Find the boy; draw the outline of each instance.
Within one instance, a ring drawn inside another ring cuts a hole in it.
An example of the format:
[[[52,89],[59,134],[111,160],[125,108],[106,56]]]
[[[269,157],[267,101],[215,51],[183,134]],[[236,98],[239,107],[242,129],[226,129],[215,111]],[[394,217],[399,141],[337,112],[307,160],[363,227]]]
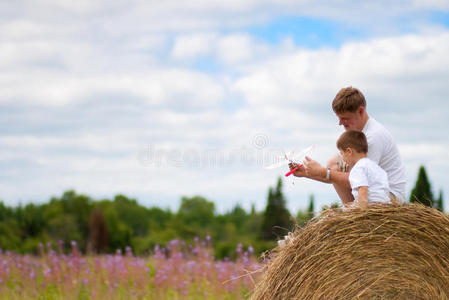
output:
[[[349,180],[354,198],[354,202],[358,202],[361,207],[367,207],[369,203],[380,202],[389,203],[389,186],[387,173],[373,161],[367,158],[368,146],[367,140],[365,135],[363,132],[354,130],[346,130],[340,137],[337,142],[337,146],[344,161],[348,164],[350,169]]]

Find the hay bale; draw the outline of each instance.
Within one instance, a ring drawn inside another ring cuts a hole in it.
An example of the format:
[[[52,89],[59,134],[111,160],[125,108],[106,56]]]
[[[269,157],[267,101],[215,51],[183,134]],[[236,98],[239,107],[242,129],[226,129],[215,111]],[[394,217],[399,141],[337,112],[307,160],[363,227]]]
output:
[[[449,299],[449,217],[434,209],[420,205],[374,205],[365,210],[357,208],[349,210],[334,209],[326,211],[319,217],[312,220],[303,228],[297,229],[293,234],[293,238],[286,246],[275,248],[270,259],[265,268],[261,281],[257,285],[250,299],[410,299]]]

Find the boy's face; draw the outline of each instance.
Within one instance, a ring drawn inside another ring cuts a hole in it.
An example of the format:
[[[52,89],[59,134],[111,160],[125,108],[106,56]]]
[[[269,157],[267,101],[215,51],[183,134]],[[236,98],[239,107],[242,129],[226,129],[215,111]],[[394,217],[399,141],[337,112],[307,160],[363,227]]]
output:
[[[343,125],[346,131],[347,130],[351,130],[349,129],[361,131],[363,128],[364,124],[363,120],[363,116],[365,111],[365,108],[361,106],[354,112],[350,112],[336,113],[337,116],[339,120],[339,125]]]
[[[353,150],[349,147],[345,149],[347,150],[339,149],[339,150],[343,160],[351,167],[354,165],[353,156]]]

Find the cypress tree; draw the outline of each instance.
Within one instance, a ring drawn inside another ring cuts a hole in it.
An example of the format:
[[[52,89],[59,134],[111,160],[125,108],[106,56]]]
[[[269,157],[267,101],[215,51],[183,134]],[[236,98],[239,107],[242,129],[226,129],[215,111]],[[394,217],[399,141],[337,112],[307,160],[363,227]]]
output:
[[[274,191],[270,186],[268,194],[266,209],[264,213],[261,231],[261,238],[267,240],[271,240],[282,237],[288,233],[288,231],[292,229],[294,225],[294,223],[288,210],[286,207],[286,201],[283,195],[282,190],[282,180],[279,176],[276,188]]]
[[[310,195],[309,206],[307,210],[308,215],[310,219],[314,217],[314,195],[312,194]]]
[[[418,174],[418,177],[414,187],[411,192],[410,201],[411,203],[416,202],[421,203],[427,206],[433,207],[433,194],[431,190],[431,186],[426,173],[424,166],[420,166]]]
[[[435,200],[435,208],[442,212],[444,211],[443,199],[442,190],[439,191],[439,196],[437,200]]]

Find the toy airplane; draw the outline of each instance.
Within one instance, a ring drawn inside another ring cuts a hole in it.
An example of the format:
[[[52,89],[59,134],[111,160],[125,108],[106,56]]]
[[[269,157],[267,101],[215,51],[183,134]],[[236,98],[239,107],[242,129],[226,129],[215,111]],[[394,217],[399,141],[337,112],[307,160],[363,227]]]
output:
[[[287,165],[291,163],[298,165],[296,167],[285,174],[286,178],[292,174],[301,167],[303,166],[305,157],[308,156],[315,147],[315,145],[313,145],[309,147],[297,153],[296,154],[294,150],[287,152],[289,153],[284,153],[284,156],[279,156],[278,161],[264,168],[265,169],[267,170],[276,168],[281,167]]]

